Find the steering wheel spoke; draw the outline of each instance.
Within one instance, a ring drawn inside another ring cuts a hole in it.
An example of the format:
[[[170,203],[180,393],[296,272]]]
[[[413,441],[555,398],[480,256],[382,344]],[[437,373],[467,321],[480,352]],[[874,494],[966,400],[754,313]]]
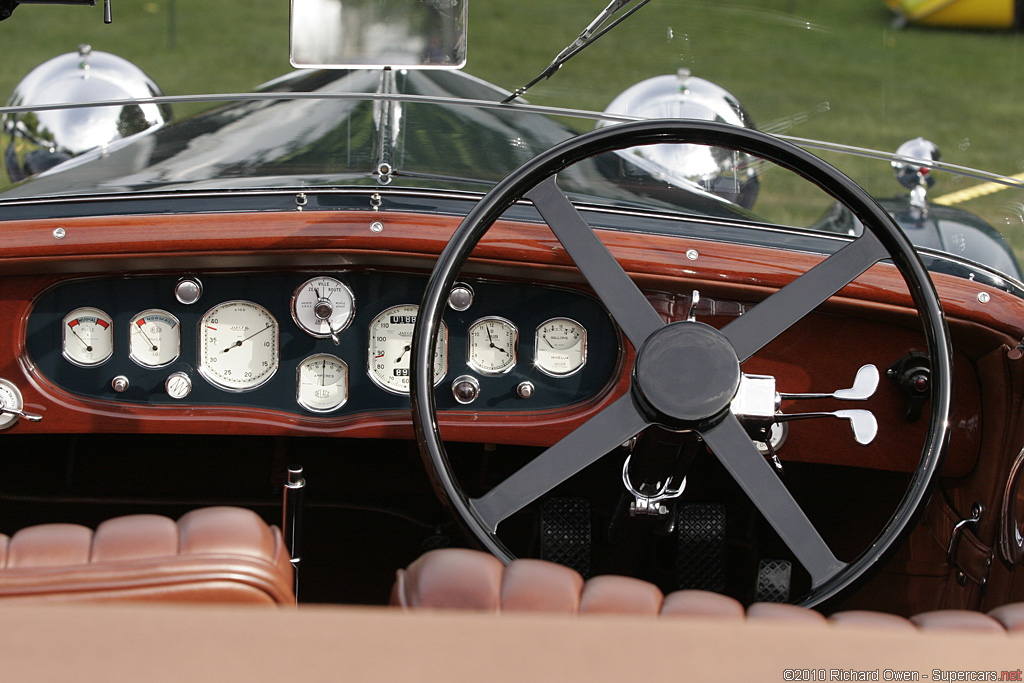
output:
[[[726,326],[721,329],[733,346],[741,362],[745,361],[799,320],[855,279],[889,253],[873,232],[865,231],[862,235]]]
[[[812,588],[817,588],[847,566],[836,558],[779,477],[757,449],[736,417],[730,413],[722,422],[700,434],[708,446],[811,576]]]
[[[482,497],[469,500],[481,520],[493,534],[499,522],[513,514],[602,457],[613,448],[629,440],[648,425],[634,407],[631,396],[627,393],[595,416],[539,455]]]
[[[639,348],[650,335],[665,324],[644,296],[557,185],[555,176],[551,176],[526,193],[525,197],[531,200],[539,212],[635,348]]]

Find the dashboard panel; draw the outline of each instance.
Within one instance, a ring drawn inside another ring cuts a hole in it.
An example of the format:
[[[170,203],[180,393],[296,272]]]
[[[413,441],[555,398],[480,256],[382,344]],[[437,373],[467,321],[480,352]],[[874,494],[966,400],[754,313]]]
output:
[[[133,405],[239,406],[265,408],[308,416],[337,416],[408,407],[408,349],[426,277],[412,273],[363,269],[349,271],[216,273],[212,274],[82,278],[62,282],[39,295],[27,321],[26,354],[42,376],[74,396]],[[435,369],[439,410],[470,407],[475,411],[542,411],[566,407],[596,397],[614,381],[622,347],[615,326],[601,305],[588,295],[563,287],[469,278],[457,285],[445,314],[446,336],[438,346]]]

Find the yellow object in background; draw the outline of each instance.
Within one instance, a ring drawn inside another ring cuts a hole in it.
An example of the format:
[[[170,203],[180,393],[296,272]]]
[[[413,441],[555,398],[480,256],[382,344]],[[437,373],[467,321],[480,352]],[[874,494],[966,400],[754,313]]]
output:
[[[886,5],[909,22],[923,25],[991,29],[1010,29],[1017,26],[1016,0],[886,0]]]

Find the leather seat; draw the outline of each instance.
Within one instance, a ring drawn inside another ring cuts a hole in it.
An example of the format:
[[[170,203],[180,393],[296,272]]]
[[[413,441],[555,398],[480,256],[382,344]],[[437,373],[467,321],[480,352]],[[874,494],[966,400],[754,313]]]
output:
[[[462,549],[442,549],[428,552],[412,563],[407,569],[398,571],[391,597],[391,603],[407,610],[424,609],[461,609],[496,613],[526,610],[570,614],[610,613],[668,617],[703,617],[757,621],[777,621],[910,630],[946,630],[1003,633],[1010,631],[1024,631],[1024,603],[1000,606],[988,614],[963,610],[943,610],[921,614],[907,619],[897,615],[866,611],[838,612],[827,618],[819,612],[790,604],[756,603],[745,610],[739,602],[728,596],[697,590],[680,590],[665,596],[655,585],[636,579],[619,576],[598,576],[585,581],[576,571],[550,562],[528,559],[516,560],[506,567],[494,557],[484,552]]]
[[[253,512],[241,508],[215,507],[196,510],[183,515],[178,521],[155,515],[132,515],[104,521],[95,531],[77,524],[46,524],[24,528],[9,538],[0,534],[0,601],[77,601],[98,602],[121,601],[160,601],[294,604],[293,569],[279,529],[269,526]]]

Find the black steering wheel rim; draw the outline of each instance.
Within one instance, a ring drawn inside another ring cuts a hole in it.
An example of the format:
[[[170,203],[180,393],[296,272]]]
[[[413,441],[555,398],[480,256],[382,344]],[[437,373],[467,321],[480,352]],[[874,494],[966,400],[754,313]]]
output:
[[[564,209],[569,202],[554,184],[554,175],[572,164],[605,152],[642,145],[665,143],[714,145],[752,154],[800,175],[849,208],[865,226],[864,234],[777,293],[795,292],[787,297],[806,305],[808,292],[821,285],[812,273],[843,268],[844,273],[825,277],[842,278],[848,269],[854,278],[881,259],[891,259],[903,276],[922,320],[932,375],[928,432],[917,468],[893,516],[866,551],[848,564],[820,557],[812,541],[808,550],[800,551],[780,532],[802,564],[816,563],[811,590],[798,604],[817,607],[853,586],[896,547],[922,512],[942,463],[949,436],[948,425],[952,398],[952,355],[944,314],[932,281],[909,240],[871,196],[835,168],[801,148],[758,131],[712,122],[681,120],[654,120],[604,127],[563,142],[522,165],[493,188],[465,218],[438,259],[421,302],[412,351],[411,393],[413,421],[421,453],[436,490],[482,546],[506,563],[515,558],[496,535],[495,513],[484,509],[483,499],[469,500],[452,472],[439,431],[432,378],[433,346],[449,292],[468,257],[485,232],[511,205],[524,198],[531,198],[576,262],[573,251],[548,215],[556,209],[571,218],[574,210]],[[766,305],[773,295],[736,320],[753,319],[746,329],[759,323],[777,326],[767,340],[747,341],[751,331],[737,332],[733,343],[740,364],[818,304],[786,321],[786,296],[770,307]],[[620,320],[618,312],[629,318],[629,297],[612,305],[605,297],[619,296],[614,292],[603,292],[588,278],[638,352],[653,335],[651,318],[641,310],[638,320]],[[727,415],[694,428],[710,444],[739,444],[733,428]],[[804,527],[787,518],[778,522],[792,538]],[[771,483],[760,474],[729,471],[736,478]],[[627,413],[626,401],[638,403],[633,390],[614,403]],[[827,280],[830,290],[822,301],[849,283]],[[752,314],[763,306],[771,309],[758,321]],[[752,500],[757,487],[745,488]],[[812,561],[805,563],[801,551]]]

